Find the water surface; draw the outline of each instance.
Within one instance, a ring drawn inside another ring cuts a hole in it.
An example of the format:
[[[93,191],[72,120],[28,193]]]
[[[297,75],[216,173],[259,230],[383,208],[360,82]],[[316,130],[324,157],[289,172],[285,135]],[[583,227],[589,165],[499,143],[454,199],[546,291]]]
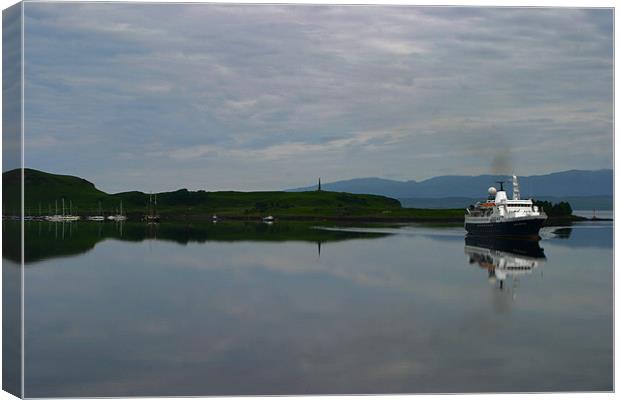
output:
[[[164,224],[158,225],[97,223],[53,224],[29,221],[26,236],[25,307],[25,395],[29,397],[64,396],[202,395],[394,393],[516,391],[612,390],[612,224],[603,222],[586,223],[564,228],[544,228],[540,243],[465,241],[462,227],[433,227],[414,225],[339,227],[333,225],[317,229],[311,224]],[[4,268],[11,268],[15,254],[4,251]]]

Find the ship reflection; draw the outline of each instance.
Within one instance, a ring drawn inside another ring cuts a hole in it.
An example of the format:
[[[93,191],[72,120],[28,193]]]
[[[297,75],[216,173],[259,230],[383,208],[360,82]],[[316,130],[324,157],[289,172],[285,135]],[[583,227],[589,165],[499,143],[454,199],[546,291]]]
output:
[[[490,282],[497,285],[500,290],[504,290],[510,282],[512,291],[515,288],[521,276],[531,274],[546,261],[544,251],[539,245],[538,241],[500,238],[470,237],[465,237],[465,245],[464,252],[468,255],[470,264],[477,264],[488,271],[488,277]]]

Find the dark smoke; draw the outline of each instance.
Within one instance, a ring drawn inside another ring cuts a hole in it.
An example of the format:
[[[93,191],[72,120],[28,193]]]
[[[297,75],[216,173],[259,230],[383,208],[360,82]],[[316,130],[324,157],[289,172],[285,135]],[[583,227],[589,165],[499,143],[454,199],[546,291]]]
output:
[[[507,149],[501,152],[494,155],[491,166],[493,175],[513,175],[513,159],[511,151]]]

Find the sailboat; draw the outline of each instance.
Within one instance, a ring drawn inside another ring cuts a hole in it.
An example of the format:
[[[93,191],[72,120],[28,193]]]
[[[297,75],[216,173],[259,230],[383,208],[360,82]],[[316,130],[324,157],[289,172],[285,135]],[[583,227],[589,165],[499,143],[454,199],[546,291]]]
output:
[[[80,219],[81,217],[77,215],[73,215],[72,212],[72,203],[70,199],[69,214],[65,215],[64,216],[64,220],[68,222],[76,221]],[[64,207],[63,210],[64,212]]]
[[[105,218],[102,212],[101,206],[101,202],[99,202],[98,206],[98,214],[93,216],[88,216],[87,219],[91,221],[104,221],[105,219]]]
[[[56,205],[56,211],[55,215],[53,215],[45,217],[46,221],[57,222],[71,222],[76,221],[80,219],[80,216],[77,216],[71,215],[71,207],[70,207],[68,216],[65,213],[65,207],[64,198],[62,198],[62,214],[58,214],[57,206],[57,202]]]
[[[117,214],[112,215],[108,216],[108,220],[117,221],[124,221],[128,218],[123,214],[122,199],[120,202],[120,212]]]
[[[144,221],[151,223],[156,223],[160,221],[160,218],[157,212],[157,199],[156,194],[153,196],[151,193],[149,196],[149,202],[147,208],[147,213],[144,217]],[[153,197],[154,197],[154,201],[153,202]]]
[[[58,213],[58,204],[57,200],[55,200],[55,204],[54,213],[52,214],[50,209],[50,215],[45,216],[44,219],[51,222],[56,222],[60,221],[60,216]]]

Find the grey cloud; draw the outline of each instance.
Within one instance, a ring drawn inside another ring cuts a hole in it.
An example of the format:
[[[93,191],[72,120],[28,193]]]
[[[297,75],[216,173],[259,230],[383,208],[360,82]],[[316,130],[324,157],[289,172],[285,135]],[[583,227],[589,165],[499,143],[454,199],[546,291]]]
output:
[[[161,180],[169,176],[176,185],[200,189],[207,180],[211,189],[273,189],[298,186],[320,175],[332,180],[372,175],[418,179],[443,173],[487,173],[492,164],[479,153],[498,151],[494,136],[504,137],[502,142],[525,149],[514,156],[522,174],[541,173],[559,169],[611,167],[612,154],[612,14],[610,10],[560,9],[517,9],[428,7],[222,6],[199,4],[90,4],[28,3],[26,9],[26,84],[27,148],[32,167],[60,172],[82,174],[107,190],[172,188]],[[129,169],[139,173],[136,178],[115,178]],[[54,146],[49,137],[64,141],[66,146]]]

